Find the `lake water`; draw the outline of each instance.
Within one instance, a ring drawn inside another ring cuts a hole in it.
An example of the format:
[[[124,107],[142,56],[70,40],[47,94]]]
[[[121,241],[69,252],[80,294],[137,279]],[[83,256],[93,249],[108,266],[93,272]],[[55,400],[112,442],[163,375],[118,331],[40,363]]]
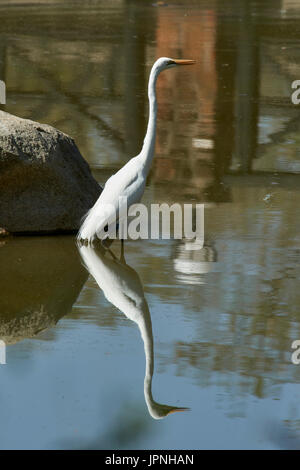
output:
[[[50,124],[73,136],[100,185],[141,148],[148,114],[146,89],[149,71],[157,56],[197,59],[196,66],[163,72],[157,83],[159,113],[156,153],[143,202],[205,203],[205,247],[201,250],[187,251],[183,240],[151,240],[129,241],[125,244],[126,267],[86,247],[78,251],[73,236],[47,237],[17,237],[0,242],[0,338],[6,341],[6,365],[0,365],[0,448],[5,449],[249,449],[300,449],[300,365],[292,364],[292,342],[300,338],[300,153],[300,107],[291,103],[292,82],[300,78],[300,9],[297,1],[132,1],[2,1],[0,7],[0,78],[7,84],[6,112]],[[136,296],[134,310],[126,298],[126,288]],[[113,243],[112,250],[119,255],[119,242]],[[190,409],[166,415],[176,407]]]

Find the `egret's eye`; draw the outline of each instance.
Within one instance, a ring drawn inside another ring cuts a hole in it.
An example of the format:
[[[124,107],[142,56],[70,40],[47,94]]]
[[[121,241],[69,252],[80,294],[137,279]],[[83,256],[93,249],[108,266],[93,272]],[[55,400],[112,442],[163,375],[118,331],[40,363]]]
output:
[[[174,65],[176,63],[172,60],[167,61],[167,65],[166,63],[167,66],[172,65]]]

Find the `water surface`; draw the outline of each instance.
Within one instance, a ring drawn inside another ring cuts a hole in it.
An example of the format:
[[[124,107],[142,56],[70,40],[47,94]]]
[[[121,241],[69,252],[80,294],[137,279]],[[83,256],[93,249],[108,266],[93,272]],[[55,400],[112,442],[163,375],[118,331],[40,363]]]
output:
[[[291,103],[291,81],[300,79],[299,44],[300,10],[297,1],[184,1],[160,2],[110,1],[25,1],[0,3],[0,78],[7,83],[7,112],[52,125],[73,136],[100,184],[141,149],[147,118],[147,78],[153,61],[160,56],[197,59],[197,66],[163,72],[158,82],[159,113],[156,155],[143,200],[147,205],[153,202],[205,202],[205,248],[187,252],[184,241],[148,240],[126,242],[126,267],[101,258],[101,253],[79,253],[72,237],[20,237],[0,242],[0,335],[7,343],[7,365],[0,365],[0,448],[206,449],[217,448],[300,448],[299,367],[291,363],[292,341],[300,338],[300,269],[299,108]],[[191,410],[155,419],[155,403]],[[126,302],[124,291],[136,297],[135,311]],[[120,247],[117,241],[111,248],[118,255]]]

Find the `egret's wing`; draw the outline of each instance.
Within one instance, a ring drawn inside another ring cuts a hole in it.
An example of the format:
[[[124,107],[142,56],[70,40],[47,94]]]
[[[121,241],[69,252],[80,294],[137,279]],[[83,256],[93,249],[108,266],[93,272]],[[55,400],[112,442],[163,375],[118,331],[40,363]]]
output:
[[[140,166],[139,161],[136,156],[135,158],[133,158],[123,167],[116,173],[109,178],[106,183],[104,188],[107,192],[106,191],[105,197],[110,196],[115,196],[118,200],[119,195],[123,195],[128,189],[128,188],[132,186],[139,177],[140,171]],[[110,197],[110,201],[112,198]]]
[[[131,204],[139,201],[143,193],[145,182],[141,172],[139,160],[135,157],[129,161],[126,165],[108,179],[99,198],[88,214],[78,234],[78,238],[91,240],[96,234],[101,232],[107,224],[111,224],[118,220],[120,211],[125,214],[125,205],[129,208]]]
[[[126,198],[127,207],[129,208],[131,204],[139,202],[143,193],[145,185],[145,179],[142,174],[140,167],[140,162],[135,157],[130,161],[114,175],[109,178],[99,199],[103,202],[115,204],[116,210],[123,205],[124,200],[120,198]],[[117,215],[119,215],[119,211],[117,210]]]

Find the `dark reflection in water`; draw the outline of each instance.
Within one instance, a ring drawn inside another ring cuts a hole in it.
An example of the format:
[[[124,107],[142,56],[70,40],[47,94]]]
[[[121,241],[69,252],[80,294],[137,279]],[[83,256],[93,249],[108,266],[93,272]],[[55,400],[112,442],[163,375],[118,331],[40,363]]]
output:
[[[69,313],[81,290],[83,285],[87,278],[86,272],[82,266],[72,237],[30,237],[24,238],[9,239],[5,242],[0,242],[0,338],[8,344],[36,335],[41,331],[55,325],[60,318]]]

